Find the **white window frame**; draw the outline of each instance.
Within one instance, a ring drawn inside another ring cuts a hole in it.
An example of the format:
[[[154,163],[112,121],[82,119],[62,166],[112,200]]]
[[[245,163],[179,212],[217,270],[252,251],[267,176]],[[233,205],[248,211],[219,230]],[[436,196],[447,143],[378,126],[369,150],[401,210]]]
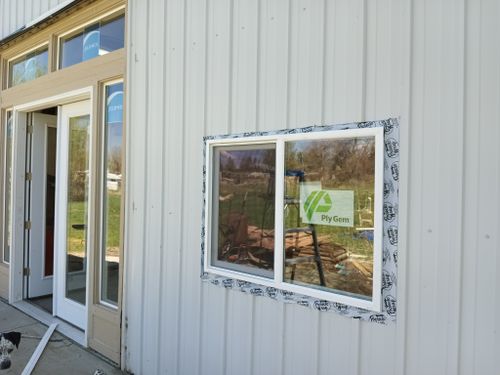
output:
[[[205,211],[204,264],[203,271],[209,273],[288,291],[315,298],[380,312],[382,299],[381,290],[383,234],[383,184],[384,162],[384,127],[322,131],[294,134],[283,134],[234,138],[212,139],[206,141],[206,174]],[[365,299],[344,294],[326,291],[283,281],[284,199],[284,172],[285,141],[309,140],[341,139],[372,136],[375,138],[375,164],[374,215],[373,278],[371,299]],[[216,176],[212,176],[213,166],[214,147],[223,146],[270,144],[275,144],[276,154],[275,197],[275,227],[274,262],[273,278],[268,278],[247,273],[219,267],[212,264],[212,240],[213,184]]]

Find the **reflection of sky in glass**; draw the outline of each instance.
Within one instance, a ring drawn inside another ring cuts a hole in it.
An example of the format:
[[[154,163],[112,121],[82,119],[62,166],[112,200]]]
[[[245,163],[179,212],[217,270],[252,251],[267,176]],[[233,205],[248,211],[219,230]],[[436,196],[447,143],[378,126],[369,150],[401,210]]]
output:
[[[113,85],[107,86],[106,91],[106,114],[107,136],[107,150],[108,154],[114,149],[121,148],[122,140],[122,133],[123,125],[122,127],[123,109],[123,83],[118,83]]]
[[[117,18],[108,21],[96,23],[87,27],[78,33],[63,40],[61,47],[61,57],[60,66],[63,68],[76,64],[124,47],[124,16],[122,15]]]

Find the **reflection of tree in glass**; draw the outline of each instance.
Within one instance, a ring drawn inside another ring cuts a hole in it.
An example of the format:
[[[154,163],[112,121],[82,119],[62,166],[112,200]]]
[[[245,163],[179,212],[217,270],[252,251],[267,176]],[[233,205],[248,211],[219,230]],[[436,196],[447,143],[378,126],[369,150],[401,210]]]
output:
[[[48,53],[47,49],[42,51],[36,51],[25,56],[15,62],[12,63],[11,70],[11,86],[13,86],[32,80],[41,76],[47,73],[48,69]]]
[[[121,174],[122,155],[120,146],[119,146],[112,148],[108,155],[108,172],[110,173]]]
[[[289,142],[286,143],[286,163],[287,169],[295,169],[305,171],[306,175],[306,179],[320,181],[326,186],[323,187],[339,188],[356,183],[364,186],[373,184],[374,178],[374,169],[375,147],[374,138],[355,138],[353,139],[313,140],[309,141]]]
[[[70,188],[70,201],[83,201],[86,197],[86,185],[88,170],[88,122],[84,120],[80,123],[78,119],[71,125],[70,134],[70,144],[69,167],[70,174],[69,178]]]
[[[272,268],[272,251],[274,247],[274,212],[275,150],[268,148],[246,148],[242,149],[220,151],[219,200],[218,220],[219,224],[219,236],[218,241],[219,259],[231,262],[255,266],[259,268]]]

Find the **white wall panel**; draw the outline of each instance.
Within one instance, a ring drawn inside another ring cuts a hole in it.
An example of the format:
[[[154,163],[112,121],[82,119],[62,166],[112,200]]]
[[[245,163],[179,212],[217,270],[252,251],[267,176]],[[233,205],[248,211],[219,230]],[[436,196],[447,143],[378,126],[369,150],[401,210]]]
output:
[[[497,192],[500,187],[499,140],[500,69],[498,17],[500,11],[498,1],[406,0],[326,0],[313,2],[297,0],[189,0],[183,7],[176,1],[167,1],[165,19],[143,17],[139,12],[154,0],[131,1],[131,58],[137,49],[150,56],[154,51],[150,41],[161,39],[167,44],[163,80],[131,60],[129,105],[132,133],[142,131],[150,125],[153,108],[149,102],[163,100],[163,131],[154,125],[163,136],[163,153],[138,164],[135,158],[159,146],[134,137],[129,145],[129,177],[139,175],[154,182],[163,173],[162,194],[150,196],[137,219],[156,218],[158,222],[137,231],[129,224],[128,262],[141,262],[162,274],[160,317],[156,312],[146,313],[147,325],[160,326],[160,353],[157,359],[160,372],[187,374],[325,374],[336,372],[347,374],[467,374],[492,372],[499,347],[498,324],[494,318],[499,309],[500,262],[498,237],[500,214]],[[383,118],[400,115],[402,126],[402,185],[398,324],[380,326],[245,295],[199,282],[202,135]],[[146,359],[135,351],[149,340],[143,333],[129,330],[126,343],[130,346],[128,368],[145,374]],[[156,287],[157,277],[130,272],[126,284],[144,283],[144,289]],[[159,255],[147,243],[157,230],[163,232],[162,262],[148,257]],[[144,200],[145,189],[130,189],[131,201]],[[142,318],[129,303],[129,322]],[[157,306],[147,292],[141,299],[146,306]],[[155,216],[153,205],[164,204],[163,215]],[[145,97],[133,91],[137,84],[150,94]],[[149,45],[133,45],[137,38],[147,38]],[[138,287],[126,290],[130,301]],[[149,176],[153,168],[159,176]]]

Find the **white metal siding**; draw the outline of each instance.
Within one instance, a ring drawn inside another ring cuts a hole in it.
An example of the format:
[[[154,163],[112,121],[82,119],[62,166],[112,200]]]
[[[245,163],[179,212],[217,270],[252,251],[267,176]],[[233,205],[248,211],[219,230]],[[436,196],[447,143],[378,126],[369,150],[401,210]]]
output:
[[[500,198],[500,122],[500,2],[496,0],[316,0],[238,0],[130,1],[129,98],[129,190],[127,260],[127,366],[136,373],[209,374],[484,374],[498,372],[500,293]],[[398,324],[385,326],[360,322],[202,284],[199,280],[202,146],[202,135],[281,128],[382,118],[401,115],[402,131],[402,173]]]
[[[2,39],[24,26],[36,18],[52,9],[58,5],[68,1],[66,0],[0,0],[0,39]]]

